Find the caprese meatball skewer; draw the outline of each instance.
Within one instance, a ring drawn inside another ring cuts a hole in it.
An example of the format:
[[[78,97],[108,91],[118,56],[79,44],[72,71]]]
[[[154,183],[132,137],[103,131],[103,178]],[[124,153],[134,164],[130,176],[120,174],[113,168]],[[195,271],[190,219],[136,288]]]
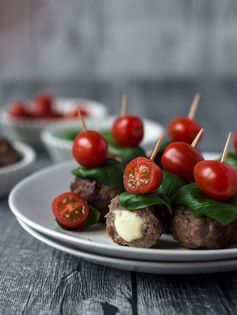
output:
[[[176,197],[176,203],[177,203],[172,222],[172,229],[174,238],[184,247],[193,249],[202,248],[216,249],[217,248],[225,248],[237,242],[237,204],[236,200],[237,184],[237,174],[236,170],[224,162],[226,156],[231,134],[229,134],[226,143],[222,156],[221,161],[211,161],[205,160],[198,162],[194,169],[194,175],[196,184],[191,184],[182,188],[178,193]]]
[[[127,192],[115,197],[111,202],[109,208],[110,210],[106,217],[106,229],[108,234],[116,244],[137,247],[149,248],[158,244],[162,233],[162,225],[153,206],[147,205],[143,201],[142,207],[137,207],[139,203],[136,197],[143,199],[143,196],[149,200],[149,195],[157,189],[161,185],[162,179],[162,170],[154,163],[154,159],[162,142],[163,136],[161,136],[158,141],[150,159],[139,157],[131,161],[126,167],[124,173],[124,186]],[[129,209],[124,206],[122,200],[124,197],[132,200],[133,198],[137,208],[132,208],[131,203]]]

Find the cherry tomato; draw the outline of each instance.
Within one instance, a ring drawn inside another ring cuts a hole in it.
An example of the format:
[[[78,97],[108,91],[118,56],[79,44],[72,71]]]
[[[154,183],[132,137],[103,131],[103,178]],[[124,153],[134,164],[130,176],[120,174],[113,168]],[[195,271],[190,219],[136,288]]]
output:
[[[198,133],[201,129],[201,126],[194,120],[187,117],[177,117],[170,122],[168,126],[168,132],[170,137],[172,141],[182,141],[191,144],[194,139]]]
[[[138,157],[128,163],[125,169],[123,181],[124,181],[124,186],[128,193],[141,194],[145,194],[150,193],[154,191],[161,185],[163,177],[162,172],[159,166],[152,161],[144,157]]]
[[[88,218],[89,212],[89,207],[86,201],[81,197],[77,194],[69,192],[68,192],[61,194],[55,198],[52,204],[52,209],[55,217],[60,224],[64,227],[68,229],[76,229],[80,227],[86,220]]]
[[[139,117],[135,116],[130,116],[126,115],[128,116],[123,116],[116,119],[113,125],[112,130],[112,136],[118,145],[122,146],[127,147],[132,147],[136,146],[142,141],[144,134],[144,129],[143,122]]]
[[[237,151],[237,131],[235,131],[234,136],[234,146],[236,153]]]
[[[162,167],[167,171],[175,174],[187,181],[190,182],[194,181],[194,177],[193,170],[195,165],[200,161],[204,160],[203,156],[194,148],[190,144],[183,142],[173,142],[168,145],[165,150],[163,154],[161,159]]]
[[[96,131],[87,130],[78,134],[73,143],[73,147],[72,149],[73,155],[76,161],[83,166],[89,168],[97,167],[102,165],[105,161],[107,155],[108,145],[105,137]]]
[[[14,103],[10,106],[9,113],[12,118],[27,118],[29,116],[25,107],[25,104],[24,104],[20,102],[16,102]]]
[[[222,163],[218,161],[210,161],[206,160],[200,162],[195,166],[194,171],[195,180],[197,184],[202,191],[204,193],[208,196],[214,199],[221,200],[227,200],[232,198],[236,194],[237,190],[237,175],[236,171],[231,166],[226,163]]]
[[[45,94],[43,95],[44,94],[37,96],[33,102],[33,110],[32,110],[36,117],[37,116],[42,117],[45,115],[47,116],[49,113],[53,113],[54,112],[53,105],[53,97],[50,95]]]

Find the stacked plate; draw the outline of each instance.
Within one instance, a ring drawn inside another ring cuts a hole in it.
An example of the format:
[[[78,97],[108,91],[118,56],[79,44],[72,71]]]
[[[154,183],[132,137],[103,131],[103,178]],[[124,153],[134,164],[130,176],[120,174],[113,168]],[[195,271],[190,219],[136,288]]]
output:
[[[9,203],[12,211],[23,228],[34,237],[47,244],[62,251],[91,262],[116,268],[125,270],[152,273],[167,274],[194,274],[237,270],[237,247],[219,250],[189,250],[180,248],[171,236],[165,235],[162,237],[159,249],[150,249],[123,247],[113,243],[106,234],[104,225],[97,225],[86,231],[82,232],[75,232],[64,230],[57,225],[51,211],[51,201],[59,194],[69,190],[69,186],[73,179],[71,175],[71,171],[75,166],[74,162],[65,162],[38,172],[32,175],[17,185],[10,194]],[[206,158],[215,158],[217,157],[209,154]]]

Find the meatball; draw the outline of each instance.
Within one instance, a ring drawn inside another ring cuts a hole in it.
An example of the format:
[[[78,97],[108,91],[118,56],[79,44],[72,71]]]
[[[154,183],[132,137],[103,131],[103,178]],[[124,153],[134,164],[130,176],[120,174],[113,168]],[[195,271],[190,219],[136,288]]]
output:
[[[162,232],[162,226],[153,208],[149,207],[135,211],[131,211],[127,210],[120,205],[118,196],[111,200],[111,202],[109,207],[110,211],[106,216],[106,229],[108,234],[112,239],[115,243],[128,246],[135,247],[149,248],[157,245],[160,239]]]
[[[158,209],[157,212],[158,217],[162,224],[164,233],[169,234],[171,234],[172,228],[172,217],[168,209],[166,208],[161,208],[163,209]]]
[[[180,245],[186,248],[193,249],[203,248],[212,249],[224,248],[228,247],[233,244],[237,242],[237,220],[227,225],[223,225],[219,224],[216,220],[205,217],[195,217],[190,209],[183,206],[178,206],[175,210],[172,221],[172,230],[174,238],[178,241]]]
[[[104,185],[95,180],[84,179],[79,177],[76,177],[74,181],[71,185],[71,191],[78,194],[85,199],[88,203],[90,205],[96,208],[101,214],[101,221],[105,221],[104,216],[108,213],[109,209],[108,207],[111,201],[111,199],[118,195],[119,191],[119,190],[111,188],[111,187]]]

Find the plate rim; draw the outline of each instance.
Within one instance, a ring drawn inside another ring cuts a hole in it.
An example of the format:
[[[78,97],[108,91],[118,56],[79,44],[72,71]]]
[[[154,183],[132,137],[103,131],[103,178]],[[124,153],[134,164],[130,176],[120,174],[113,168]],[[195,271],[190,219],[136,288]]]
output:
[[[200,274],[219,272],[224,272],[223,268],[229,268],[229,269],[225,271],[232,271],[237,269],[237,259],[209,261],[193,262],[191,261],[178,264],[176,262],[158,261],[153,261],[130,259],[114,257],[87,252],[83,250],[78,250],[70,247],[63,244],[59,244],[56,241],[48,239],[48,237],[37,231],[33,229],[19,219],[17,219],[21,227],[29,234],[36,239],[49,246],[60,251],[74,256],[84,260],[108,267],[122,270],[131,271],[161,274]],[[222,268],[222,269],[211,272],[210,268]],[[126,268],[128,263],[133,264],[133,268]],[[142,269],[143,265],[146,264],[145,271],[136,269]],[[157,269],[161,269],[154,272],[153,268]],[[113,265],[119,264],[119,267]],[[150,270],[146,268],[151,268]],[[204,269],[209,268],[208,270]]]

